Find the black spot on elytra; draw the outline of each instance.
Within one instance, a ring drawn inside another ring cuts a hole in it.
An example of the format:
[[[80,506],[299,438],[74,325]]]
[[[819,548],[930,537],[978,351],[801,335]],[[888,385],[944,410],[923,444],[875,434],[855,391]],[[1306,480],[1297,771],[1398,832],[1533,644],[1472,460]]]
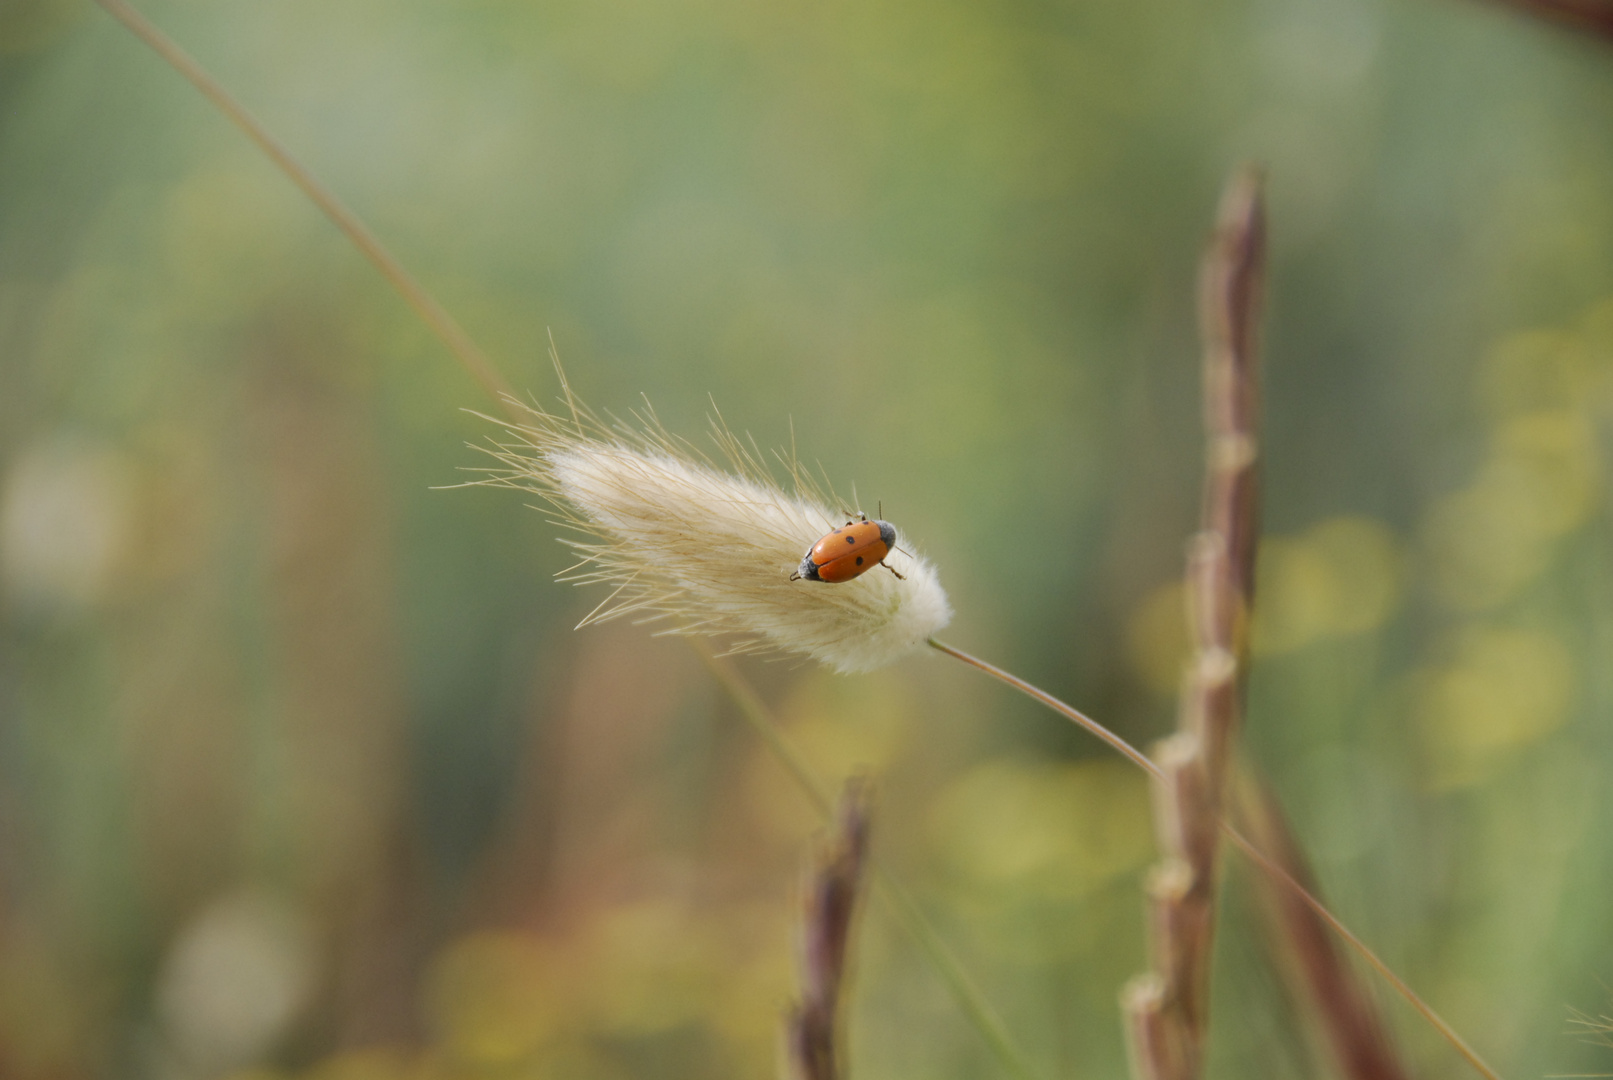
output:
[[[849,544],[855,544],[856,541],[854,537],[848,536],[845,541]]]
[[[864,563],[864,557],[858,555],[855,560],[856,564],[860,566]]]

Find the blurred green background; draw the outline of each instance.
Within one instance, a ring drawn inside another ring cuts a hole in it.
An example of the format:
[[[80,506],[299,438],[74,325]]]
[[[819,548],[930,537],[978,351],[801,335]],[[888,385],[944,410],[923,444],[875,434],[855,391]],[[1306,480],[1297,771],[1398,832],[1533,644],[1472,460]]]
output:
[[[896,522],[939,566],[958,613],[948,638],[1047,687],[1143,744],[1169,730],[1183,635],[1176,578],[1196,513],[1201,455],[1193,275],[1222,179],[1245,156],[1268,163],[1272,204],[1264,562],[1248,753],[1278,784],[1338,912],[1509,1076],[1613,1071],[1613,1052],[1568,1034],[1569,1010],[1604,1011],[1613,967],[1613,599],[1607,469],[1613,413],[1613,50],[1492,6],[1444,0],[1063,0],[1059,2],[627,0],[151,0],[145,6],[383,235],[524,390],[551,401],[547,330],[589,404],[622,414],[647,394],[670,429],[698,439],[713,396],[732,427],[799,450]],[[14,1078],[767,1077],[793,978],[792,918],[814,818],[685,645],[625,624],[571,631],[602,596],[551,581],[568,559],[541,516],[505,490],[454,489],[491,427],[459,410],[490,403],[331,226],[174,72],[83,0],[0,1],[0,1074]],[[1140,881],[1154,856],[1143,780],[1062,721],[928,654],[857,679],[791,661],[740,665],[825,775],[868,769],[878,778],[877,841],[1048,1079],[1123,1075],[1117,989],[1145,964]],[[988,1077],[1002,1072],[931,970],[879,909],[862,921],[850,1022],[853,1077]],[[1213,1075],[1313,1077],[1305,1025],[1273,976],[1238,867],[1219,948]],[[1464,1075],[1449,1050],[1386,998],[1402,1045],[1423,1075]]]

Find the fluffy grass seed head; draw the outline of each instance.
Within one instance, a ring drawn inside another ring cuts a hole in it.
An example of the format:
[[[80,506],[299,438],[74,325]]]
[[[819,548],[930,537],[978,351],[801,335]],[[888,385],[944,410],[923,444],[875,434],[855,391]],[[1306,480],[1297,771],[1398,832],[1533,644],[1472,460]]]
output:
[[[715,416],[710,433],[728,467],[720,468],[688,443],[667,433],[648,407],[629,423],[606,424],[577,403],[566,388],[567,417],[522,404],[523,423],[503,425],[510,438],[486,448],[501,464],[480,482],[532,491],[543,498],[581,560],[559,576],[563,581],[614,586],[611,592],[578,626],[630,615],[640,622],[664,621],[663,633],[715,635],[727,639],[729,650],[806,654],[843,673],[865,672],[885,666],[920,645],[949,622],[952,612],[935,570],[904,538],[886,560],[905,580],[878,566],[840,585],[789,579],[809,547],[846,519],[845,505],[788,456],[777,455],[792,480],[792,493],[775,482],[754,442],[743,443]]]

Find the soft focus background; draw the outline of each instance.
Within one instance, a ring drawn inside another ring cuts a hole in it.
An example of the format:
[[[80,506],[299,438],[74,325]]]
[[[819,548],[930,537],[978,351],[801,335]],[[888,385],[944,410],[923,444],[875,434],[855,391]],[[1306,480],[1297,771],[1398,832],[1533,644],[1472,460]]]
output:
[[[1496,7],[1445,0],[1066,0],[1062,2],[653,0],[149,0],[146,6],[387,239],[525,391],[552,401],[548,329],[586,401],[620,414],[648,395],[670,429],[699,439],[711,404],[764,445],[796,444],[937,560],[958,612],[948,638],[1045,686],[1144,744],[1169,729],[1183,634],[1176,578],[1196,513],[1200,460],[1193,273],[1223,176],[1247,155],[1268,162],[1272,203],[1266,545],[1248,751],[1283,793],[1337,910],[1510,1076],[1613,1071],[1613,1053],[1570,1034],[1570,1010],[1604,1011],[1613,970],[1613,595],[1607,467],[1613,415],[1613,50]],[[730,1078],[769,1076],[793,974],[792,916],[816,819],[685,645],[625,624],[570,629],[603,595],[553,583],[567,555],[517,494],[455,485],[491,427],[460,410],[490,403],[329,224],[183,81],[83,0],[0,1],[0,1076],[24,1078]],[[1064,722],[940,657],[922,654],[880,674],[849,679],[797,662],[740,664],[823,773],[878,778],[877,841],[1049,1080],[1123,1074],[1116,991],[1145,962],[1139,885],[1153,852],[1142,778]],[[854,1079],[993,1077],[1002,1071],[918,952],[874,906],[861,924],[850,1023]],[[1214,1074],[1309,1078],[1305,1028],[1271,973],[1241,867],[1234,870],[1218,964]],[[1449,1050],[1388,1000],[1402,1045],[1426,1075],[1464,1075]]]

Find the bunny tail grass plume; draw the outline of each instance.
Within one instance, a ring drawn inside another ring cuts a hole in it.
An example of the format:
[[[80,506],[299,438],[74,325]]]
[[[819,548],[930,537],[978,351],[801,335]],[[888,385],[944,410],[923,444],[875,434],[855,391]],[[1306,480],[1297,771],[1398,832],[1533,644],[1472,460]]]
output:
[[[663,633],[715,635],[726,639],[730,650],[806,654],[845,674],[875,670],[916,648],[949,622],[952,611],[932,565],[916,555],[904,537],[885,560],[903,579],[877,566],[848,582],[833,584],[789,579],[817,539],[848,520],[844,504],[820,487],[793,457],[778,457],[792,478],[793,494],[775,482],[754,442],[745,445],[715,416],[710,433],[729,469],[720,469],[688,443],[667,433],[649,409],[633,414],[634,424],[606,425],[574,400],[567,387],[565,417],[519,403],[528,422],[503,424],[511,439],[485,448],[502,464],[480,482],[532,491],[543,497],[582,559],[559,577],[577,584],[608,584],[614,589],[578,627],[630,614],[642,622],[666,621]]]

